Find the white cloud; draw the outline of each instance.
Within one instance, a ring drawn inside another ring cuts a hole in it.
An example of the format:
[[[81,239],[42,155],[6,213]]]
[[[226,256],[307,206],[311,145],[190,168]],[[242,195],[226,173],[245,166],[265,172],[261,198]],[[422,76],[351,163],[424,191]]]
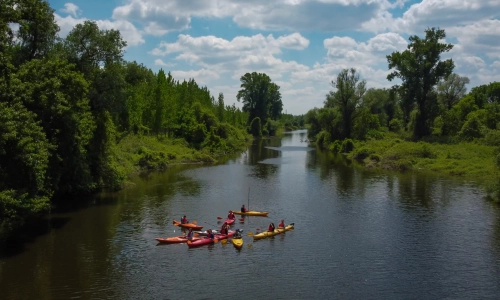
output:
[[[161,59],[156,59],[154,62],[154,64],[159,66],[166,67],[172,67],[176,65],[173,63],[167,63],[165,62]]]
[[[362,25],[364,30],[375,32],[380,32],[387,29],[396,32],[403,32],[413,34],[421,34],[427,27],[436,27],[445,28],[451,26],[469,24],[478,20],[498,18],[499,14],[499,4],[497,0],[422,0],[422,1],[411,5],[400,18],[393,18],[392,14],[385,10],[379,10],[376,16]]]
[[[72,3],[67,3],[63,6],[65,7],[59,10],[62,12],[73,16],[76,18],[77,16],[81,11],[78,6]]]
[[[173,43],[162,42],[159,46],[151,51],[151,54],[158,56],[164,56],[173,54],[177,54],[176,60],[185,62],[222,73],[232,73],[232,78],[238,80],[244,73],[253,71],[260,72],[266,72],[273,80],[281,78],[283,73],[291,72],[297,70],[305,70],[309,68],[294,61],[284,61],[277,57],[281,52],[281,48],[302,49],[308,46],[309,41],[298,33],[276,38],[269,34],[266,38],[261,33],[250,37],[240,36],[228,40],[212,36],[193,37],[188,35],[179,35],[177,41]]]
[[[140,31],[131,23],[127,21],[121,20],[112,21],[108,20],[94,20],[98,26],[102,30],[107,30],[112,29],[119,30],[123,39],[126,41],[128,46],[135,46],[141,44],[145,42]],[[71,16],[62,17],[57,14],[54,14],[54,18],[56,22],[60,28],[59,36],[63,38],[67,36],[70,31],[78,24],[84,23],[88,19],[84,18],[75,18]]]
[[[180,0],[130,0],[125,4],[118,7],[113,11],[113,18],[139,22],[145,26],[145,32],[149,34],[160,35],[175,31],[181,31],[190,27],[192,17],[207,18],[220,18],[231,17],[236,24],[242,27],[266,30],[318,30],[331,31],[358,28],[365,22],[373,18],[382,10],[401,5],[405,0],[392,1],[384,0],[277,0],[272,1],[262,0],[247,1],[231,0],[194,0],[190,1]]]
[[[220,79],[220,75],[216,72],[210,70],[204,69],[199,69],[201,70],[179,71],[172,71],[171,73],[174,78],[179,81],[186,80],[186,81],[192,78],[200,85],[205,85],[210,82],[216,79]]]

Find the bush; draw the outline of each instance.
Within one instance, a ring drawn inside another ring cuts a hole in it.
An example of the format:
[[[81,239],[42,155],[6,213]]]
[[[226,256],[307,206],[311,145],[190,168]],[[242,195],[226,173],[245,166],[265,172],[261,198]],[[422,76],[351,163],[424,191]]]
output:
[[[396,118],[394,119],[392,119],[389,123],[389,130],[393,132],[399,132],[403,127],[403,122],[400,120]]]
[[[366,147],[360,147],[362,148],[357,149],[354,151],[353,152],[352,158],[355,159],[359,160],[363,160],[368,157],[372,154],[374,153],[374,151],[370,149],[364,148]]]
[[[257,117],[253,119],[250,124],[249,133],[253,135],[255,137],[260,137],[262,136],[262,132],[261,119],[258,117]]]
[[[334,153],[340,153],[342,145],[340,141],[338,140],[335,141],[329,146],[330,150]]]
[[[316,143],[321,147],[325,147],[331,143],[331,138],[329,132],[322,130],[316,137]]]
[[[342,143],[341,149],[342,153],[347,153],[351,152],[354,148],[354,144],[353,140],[349,139],[345,139]]]

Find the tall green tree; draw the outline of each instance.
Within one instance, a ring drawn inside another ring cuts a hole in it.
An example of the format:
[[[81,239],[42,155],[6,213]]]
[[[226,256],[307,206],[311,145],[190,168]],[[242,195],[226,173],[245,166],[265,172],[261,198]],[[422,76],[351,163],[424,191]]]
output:
[[[437,87],[438,95],[440,101],[443,107],[444,107],[448,110],[460,100],[465,95],[467,90],[466,86],[470,81],[468,77],[462,77],[455,73],[449,75],[446,79],[439,82]]]
[[[268,118],[277,119],[281,113],[282,107],[281,95],[279,91],[279,86],[272,82],[269,76],[264,73],[252,72],[254,73],[247,73],[240,78],[241,84],[237,96],[237,101],[242,101],[243,105],[242,111],[249,113],[248,120],[248,125],[254,119],[258,117],[260,120],[261,124],[266,124]]]
[[[454,62],[450,59],[441,62],[441,54],[450,51],[454,45],[440,42],[446,37],[444,30],[440,29],[430,28],[425,31],[426,34],[424,40],[417,36],[411,36],[409,39],[410,43],[405,51],[401,52],[395,52],[387,56],[389,70],[393,70],[386,78],[391,81],[398,77],[402,82],[400,87],[404,92],[404,98],[417,103],[418,110],[414,130],[414,136],[419,137],[428,136],[431,132],[432,121],[436,114],[438,108],[433,90],[439,81],[449,76],[452,72],[454,67]]]
[[[343,139],[351,137],[352,124],[355,112],[362,98],[366,91],[366,80],[360,80],[359,76],[354,68],[349,69],[343,69],[338,75],[335,81],[331,81],[331,84],[337,91],[330,91],[326,98],[325,104],[325,108],[332,107],[337,107],[341,114],[342,121],[341,136],[337,139]],[[338,138],[332,136],[334,139]]]
[[[18,19],[19,28],[16,34],[16,42],[15,65],[19,66],[25,62],[29,61],[36,58],[44,58],[51,49],[56,41],[59,28],[54,19],[54,9],[52,9],[47,1],[41,0],[16,0],[14,3]]]

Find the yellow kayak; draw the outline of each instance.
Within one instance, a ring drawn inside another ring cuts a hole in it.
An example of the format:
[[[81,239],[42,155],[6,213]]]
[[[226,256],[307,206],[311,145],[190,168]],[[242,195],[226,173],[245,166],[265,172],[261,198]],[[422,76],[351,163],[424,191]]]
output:
[[[277,235],[277,234],[285,232],[290,230],[294,228],[294,223],[292,223],[283,228],[277,228],[272,232],[266,231],[256,234],[253,236],[254,240],[256,240],[268,237]]]
[[[255,216],[267,216],[269,212],[250,211],[244,212],[238,211],[234,211],[233,209],[233,213],[236,214],[240,215]]]
[[[236,248],[241,249],[243,245],[243,241],[242,237],[236,238],[235,239],[233,236],[232,241],[233,244]]]

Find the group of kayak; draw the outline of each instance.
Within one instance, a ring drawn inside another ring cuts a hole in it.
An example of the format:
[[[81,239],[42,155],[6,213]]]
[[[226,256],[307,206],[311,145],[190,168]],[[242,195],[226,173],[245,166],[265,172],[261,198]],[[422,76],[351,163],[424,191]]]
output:
[[[174,243],[187,243],[188,247],[190,248],[217,243],[220,241],[226,241],[230,239],[232,243],[236,248],[241,249],[243,245],[242,230],[229,230],[230,226],[233,225],[236,219],[235,214],[253,216],[267,216],[268,212],[248,211],[243,204],[241,211],[229,211],[229,215],[222,225],[220,230],[215,230],[209,229],[201,232],[202,226],[197,225],[196,221],[190,223],[184,215],[180,221],[173,220],[173,224],[176,226],[189,229],[188,234],[186,235],[163,238],[155,238],[160,243],[165,243],[169,244]],[[289,225],[285,226],[283,219],[281,222],[276,229],[273,223],[270,224],[268,230],[253,235],[254,240],[272,236],[285,232],[294,228],[293,222]]]

